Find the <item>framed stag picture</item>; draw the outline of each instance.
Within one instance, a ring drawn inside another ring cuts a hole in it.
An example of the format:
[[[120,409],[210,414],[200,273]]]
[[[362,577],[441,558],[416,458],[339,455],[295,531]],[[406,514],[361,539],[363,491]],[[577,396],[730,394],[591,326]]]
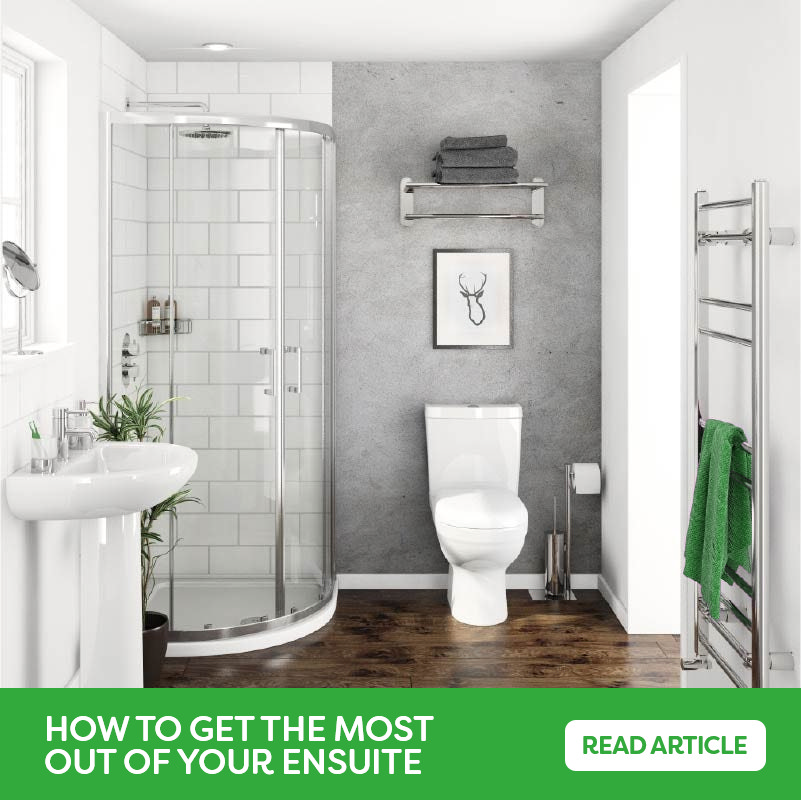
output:
[[[510,264],[511,255],[509,250],[434,250],[434,348],[512,347],[512,317]]]

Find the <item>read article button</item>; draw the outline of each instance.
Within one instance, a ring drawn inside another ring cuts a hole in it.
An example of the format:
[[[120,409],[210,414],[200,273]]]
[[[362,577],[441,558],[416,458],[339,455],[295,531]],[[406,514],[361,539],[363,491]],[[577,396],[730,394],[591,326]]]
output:
[[[759,720],[573,720],[565,727],[565,763],[572,771],[759,771],[766,764],[766,728]]]

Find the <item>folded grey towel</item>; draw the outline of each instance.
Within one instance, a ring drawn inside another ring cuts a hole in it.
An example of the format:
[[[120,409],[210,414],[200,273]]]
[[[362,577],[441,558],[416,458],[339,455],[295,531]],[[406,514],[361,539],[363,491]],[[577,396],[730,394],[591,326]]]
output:
[[[514,167],[517,162],[518,153],[513,147],[499,147],[495,148],[450,150],[445,150],[436,154],[435,158],[438,167]]]
[[[433,174],[438,183],[449,184],[503,183],[517,183],[518,171],[511,167],[498,168],[457,168],[437,167]]]
[[[507,145],[507,135],[494,135],[492,136],[462,137],[446,137],[440,142],[440,150],[453,149],[477,149],[503,147]]]

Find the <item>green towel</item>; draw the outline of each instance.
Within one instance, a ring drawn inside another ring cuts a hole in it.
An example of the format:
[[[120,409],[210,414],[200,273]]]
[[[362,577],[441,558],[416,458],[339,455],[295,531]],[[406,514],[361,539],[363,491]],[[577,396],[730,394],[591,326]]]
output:
[[[730,478],[732,471],[751,479],[751,456],[741,446],[746,439],[744,432],[736,426],[716,420],[708,420],[704,432],[692,507],[686,540],[684,574],[700,584],[703,597],[713,618],[719,618],[721,578],[732,582],[731,574],[740,566],[750,572],[751,520],[751,498],[748,488]]]

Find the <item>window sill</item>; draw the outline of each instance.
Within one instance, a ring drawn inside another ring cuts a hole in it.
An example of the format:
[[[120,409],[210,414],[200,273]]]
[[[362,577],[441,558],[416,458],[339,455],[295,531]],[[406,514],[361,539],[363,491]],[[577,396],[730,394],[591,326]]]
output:
[[[20,356],[13,352],[3,353],[0,362],[0,376],[20,375],[34,370],[63,357],[70,354],[73,347],[73,343],[47,343],[26,345],[24,349],[39,350],[44,352],[40,355]]]

